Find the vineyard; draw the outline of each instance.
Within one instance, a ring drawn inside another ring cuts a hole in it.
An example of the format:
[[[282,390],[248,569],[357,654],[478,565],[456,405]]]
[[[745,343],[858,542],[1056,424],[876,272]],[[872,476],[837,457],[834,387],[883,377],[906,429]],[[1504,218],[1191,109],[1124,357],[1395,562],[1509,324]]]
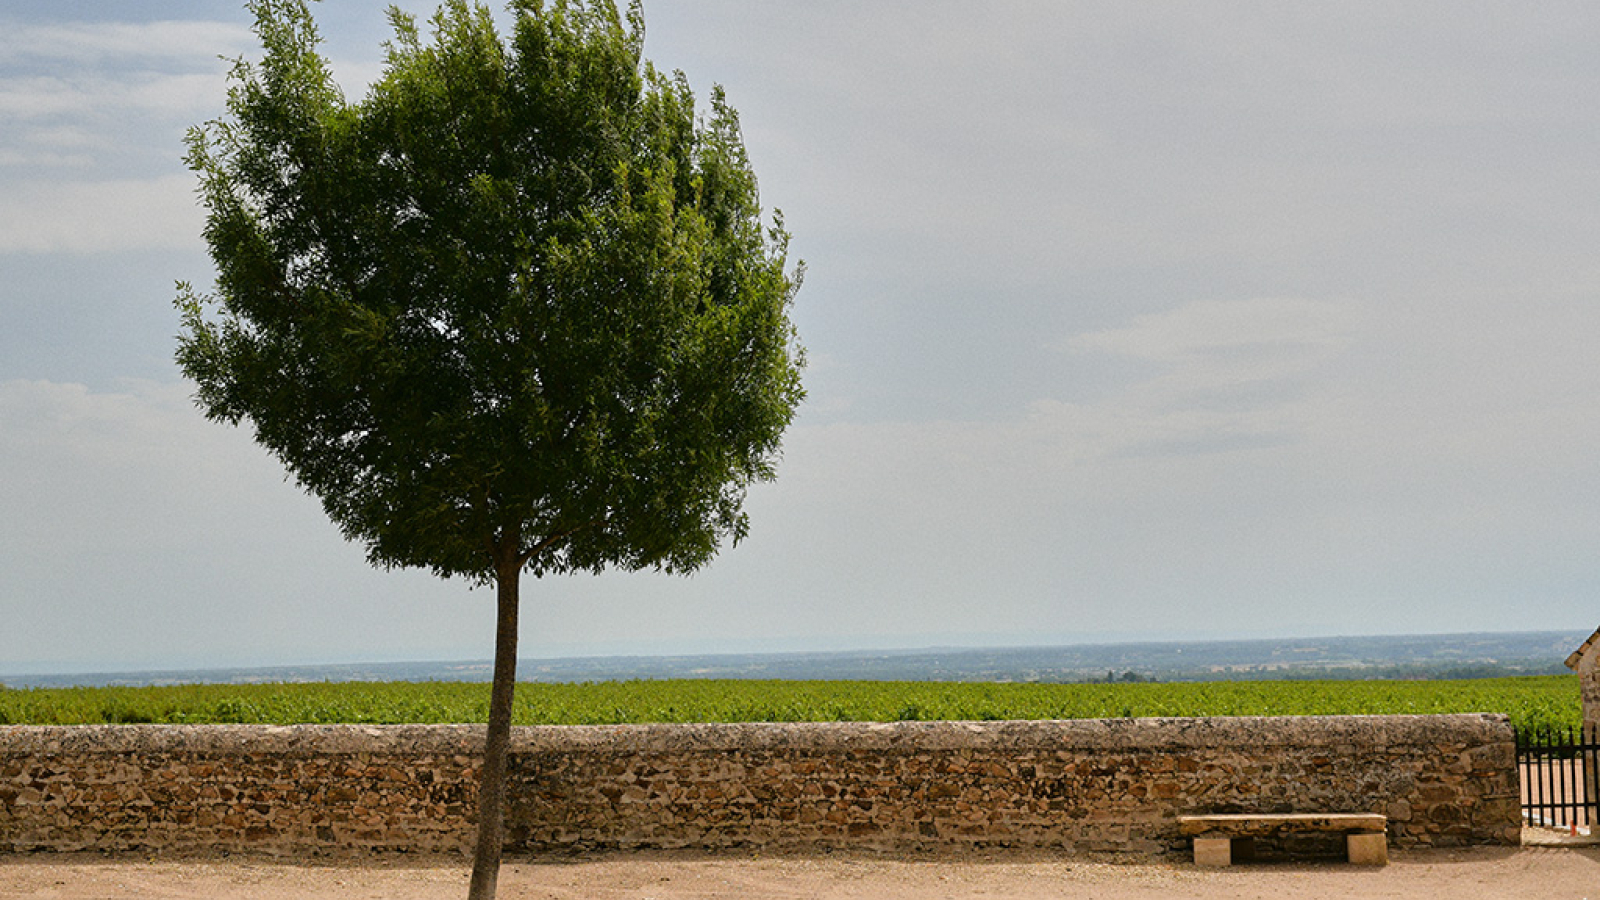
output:
[[[647,723],[1053,719],[1197,716],[1372,714],[1507,713],[1518,728],[1576,727],[1580,717],[1577,686],[1570,675],[1448,681],[1300,681],[1102,684],[823,681],[677,680],[558,684],[526,683],[518,686],[515,721],[519,725]],[[469,723],[486,721],[489,689],[487,684],[451,682],[353,682],[336,683],[75,688],[0,690],[0,724],[195,723]]]

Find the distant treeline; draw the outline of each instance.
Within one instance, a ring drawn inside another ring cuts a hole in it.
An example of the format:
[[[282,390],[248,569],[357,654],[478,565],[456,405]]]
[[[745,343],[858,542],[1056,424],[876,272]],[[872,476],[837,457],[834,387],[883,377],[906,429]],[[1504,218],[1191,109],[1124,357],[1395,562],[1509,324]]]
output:
[[[1372,665],[1355,669],[1305,668],[1274,675],[1285,680],[1318,680],[1341,679],[1376,680],[1450,680],[1489,679],[1528,676],[1556,676],[1573,679],[1573,674],[1560,662],[1546,665],[1510,665],[1490,663],[1388,665]]]

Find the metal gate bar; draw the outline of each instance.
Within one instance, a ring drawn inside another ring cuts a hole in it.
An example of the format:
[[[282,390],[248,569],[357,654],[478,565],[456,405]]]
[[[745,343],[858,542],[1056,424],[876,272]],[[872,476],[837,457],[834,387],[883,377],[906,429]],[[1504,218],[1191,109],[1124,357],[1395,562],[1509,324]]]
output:
[[[1522,806],[1524,819],[1531,824],[1556,828],[1567,828],[1582,825],[1591,827],[1600,822],[1600,727],[1591,725],[1574,733],[1571,729],[1561,732],[1549,728],[1517,733],[1517,764],[1522,786]]]

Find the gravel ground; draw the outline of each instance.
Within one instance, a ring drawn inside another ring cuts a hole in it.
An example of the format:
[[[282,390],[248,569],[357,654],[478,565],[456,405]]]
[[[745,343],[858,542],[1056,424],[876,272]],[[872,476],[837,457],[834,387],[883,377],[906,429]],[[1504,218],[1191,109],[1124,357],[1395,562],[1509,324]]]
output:
[[[1009,853],[931,856],[843,853],[769,857],[755,854],[611,853],[588,857],[510,858],[502,869],[499,896],[508,900],[612,900],[705,900],[710,897],[749,900],[1004,898],[1026,900],[1053,898],[1244,900],[1363,900],[1367,898],[1600,900],[1600,847],[1590,845],[1394,852],[1387,868],[1354,867],[1339,861],[1252,864],[1223,869],[1198,869],[1187,863],[1113,864],[1034,853]],[[40,854],[0,856],[0,899],[105,900],[109,898],[169,898],[175,900],[318,900],[461,898],[466,893],[467,863],[459,857],[397,857],[335,862],[301,862],[255,858],[165,859]]]

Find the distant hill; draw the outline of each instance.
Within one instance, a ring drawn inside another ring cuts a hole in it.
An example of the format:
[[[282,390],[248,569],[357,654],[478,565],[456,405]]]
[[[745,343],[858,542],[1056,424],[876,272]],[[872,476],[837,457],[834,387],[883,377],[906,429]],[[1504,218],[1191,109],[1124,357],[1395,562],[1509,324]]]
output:
[[[520,660],[518,677],[524,681],[557,682],[681,678],[1075,682],[1096,681],[1179,681],[1289,679],[1463,678],[1568,673],[1563,660],[1588,636],[1589,632],[1536,632],[1100,644],[994,648],[933,648],[910,650],[670,656],[628,656]],[[361,664],[56,675],[0,676],[0,683],[13,687],[344,681],[489,681],[492,672],[489,661]]]

